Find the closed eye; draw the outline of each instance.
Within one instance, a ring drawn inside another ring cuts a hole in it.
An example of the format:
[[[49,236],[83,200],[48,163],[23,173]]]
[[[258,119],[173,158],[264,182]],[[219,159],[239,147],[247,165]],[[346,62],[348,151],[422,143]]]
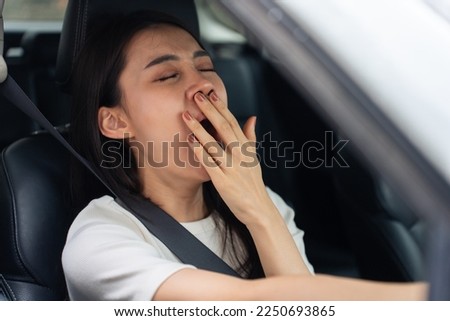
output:
[[[158,82],[164,82],[164,81],[178,77],[179,73],[175,73],[171,74],[165,75],[157,79]],[[217,71],[213,68],[200,68],[199,71],[202,72],[215,72]]]
[[[178,73],[172,73],[174,74],[170,74],[162,77],[158,79],[157,80],[157,81],[162,82],[170,79],[175,78],[178,76]]]
[[[217,71],[213,68],[202,68],[204,69],[199,69],[199,71],[204,72],[215,72]]]

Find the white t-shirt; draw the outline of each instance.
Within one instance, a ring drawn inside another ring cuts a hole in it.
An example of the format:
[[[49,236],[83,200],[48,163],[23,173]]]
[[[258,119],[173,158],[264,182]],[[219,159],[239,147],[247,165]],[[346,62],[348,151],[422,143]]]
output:
[[[162,242],[152,235],[142,223],[129,212],[116,203],[110,196],[104,196],[91,202],[75,219],[69,231],[62,257],[62,261],[69,294],[71,300],[151,300],[161,284],[174,273],[182,269],[196,267],[181,263]],[[234,260],[222,252],[222,244],[213,218],[210,214],[206,219],[181,224],[203,243],[232,267],[236,267]],[[285,221],[309,270],[314,272],[306,257],[303,240],[303,232],[297,228],[294,222],[294,211],[273,191],[267,189],[271,197]]]

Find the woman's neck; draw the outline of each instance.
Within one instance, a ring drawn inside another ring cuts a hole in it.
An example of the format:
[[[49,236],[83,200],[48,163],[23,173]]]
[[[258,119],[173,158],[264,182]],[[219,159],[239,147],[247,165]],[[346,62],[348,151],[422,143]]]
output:
[[[190,222],[199,220],[204,218],[209,214],[203,196],[203,184],[186,184],[186,182],[179,184],[170,183],[154,177],[150,178],[148,176],[145,180],[143,194],[179,222]]]

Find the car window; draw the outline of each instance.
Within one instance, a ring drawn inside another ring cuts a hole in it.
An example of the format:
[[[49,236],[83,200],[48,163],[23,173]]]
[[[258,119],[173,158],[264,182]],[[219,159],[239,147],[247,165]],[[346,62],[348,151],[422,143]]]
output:
[[[4,16],[6,20],[17,21],[62,21],[68,0],[6,0],[4,6]]]
[[[364,1],[350,0],[303,1],[293,0],[237,1],[229,0],[222,3],[246,28],[248,33],[256,38],[280,62],[279,66],[300,92],[310,96],[318,103],[313,106],[323,117],[357,147],[364,167],[368,165],[375,170],[374,178],[377,183],[374,198],[387,206],[389,219],[395,217],[404,219],[405,208],[411,209],[430,224],[440,224],[427,231],[432,237],[427,253],[428,267],[432,273],[431,300],[448,300],[450,293],[448,285],[449,264],[441,258],[448,257],[450,204],[448,198],[450,177],[448,148],[443,147],[449,134],[450,113],[448,108],[449,92],[445,87],[449,82],[450,29],[448,23],[448,0],[409,1],[369,0]],[[348,173],[358,168],[352,164],[346,172],[333,174],[340,200],[351,200],[342,213],[348,218],[348,208],[354,207],[359,215],[370,199],[366,197],[357,202],[355,196],[365,188],[374,186],[364,183],[362,172]],[[355,239],[355,245],[361,245],[363,232]],[[364,215],[370,220],[381,212],[377,210],[375,215]],[[373,253],[364,246],[363,251]],[[357,221],[350,218],[352,225]],[[398,202],[397,194],[403,201]],[[361,231],[362,223],[357,232]]]
[[[245,39],[241,33],[236,29],[238,29],[232,20],[227,19],[228,16],[223,13],[217,5],[217,1],[199,0],[195,0],[199,21],[200,28],[203,39],[211,43],[219,42],[238,43],[244,43]]]

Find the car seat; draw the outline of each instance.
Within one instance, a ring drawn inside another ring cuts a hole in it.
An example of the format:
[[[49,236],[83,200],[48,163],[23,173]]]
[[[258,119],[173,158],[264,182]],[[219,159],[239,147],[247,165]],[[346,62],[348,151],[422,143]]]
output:
[[[22,65],[26,72],[26,79],[29,89],[27,92],[30,98],[51,123],[56,126],[62,126],[68,123],[70,118],[70,99],[69,95],[62,92],[57,88],[55,80],[56,64],[57,55],[60,37],[60,32],[45,32],[28,31],[23,35],[21,43],[21,48],[23,48],[23,60]]]
[[[68,169],[69,153],[46,132],[17,140],[2,152],[0,177],[0,300],[60,300],[67,299],[64,279],[60,258],[68,228],[73,218],[68,199]],[[158,1],[138,0],[125,2],[121,0],[79,0],[69,1],[60,42],[56,75],[59,84],[66,89],[68,88],[74,60],[84,42],[88,29],[99,16],[104,13],[111,15],[145,9],[159,10],[176,16],[191,26],[192,30],[198,30],[198,22],[194,1]]]
[[[334,187],[337,191],[339,208],[345,215],[345,225],[348,236],[354,249],[362,277],[373,280],[396,281],[419,281],[425,278],[424,260],[427,236],[427,230],[426,223],[416,215],[400,197],[377,175],[364,168],[360,162],[351,152],[345,153],[345,158],[349,163],[350,167],[345,169],[338,169],[334,171]]]
[[[22,137],[27,136],[37,128],[34,122],[14,106],[2,96],[0,96],[0,151],[11,143]],[[21,86],[24,91],[29,92],[29,86],[27,79],[28,74],[23,65],[23,56],[21,55],[22,51],[20,45],[20,41],[8,34],[8,37],[5,37],[5,45],[4,58],[8,66],[8,72],[16,81]]]
[[[8,66],[8,72],[40,110],[50,121],[53,125],[60,126],[68,123],[70,110],[69,105],[69,99],[68,95],[60,92],[56,86],[55,79],[55,71],[60,32],[31,30],[20,34],[19,40],[9,34],[5,38],[5,59]],[[35,122],[20,111],[4,98],[0,96],[0,150],[20,138],[25,137],[32,133],[41,129]]]
[[[63,147],[47,134],[41,134],[21,139],[11,145],[4,150],[1,158],[0,182],[0,271],[4,295],[11,300],[63,300],[66,296],[65,284],[60,261],[60,257],[65,240],[67,230],[71,220],[68,199],[68,177],[67,168],[69,155]]]

